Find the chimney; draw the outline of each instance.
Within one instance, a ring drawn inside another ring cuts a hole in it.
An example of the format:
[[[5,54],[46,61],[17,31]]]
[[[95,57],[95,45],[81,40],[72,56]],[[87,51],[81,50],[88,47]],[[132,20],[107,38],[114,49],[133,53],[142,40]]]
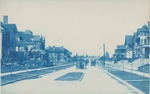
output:
[[[3,16],[3,22],[4,24],[8,24],[8,16]]]

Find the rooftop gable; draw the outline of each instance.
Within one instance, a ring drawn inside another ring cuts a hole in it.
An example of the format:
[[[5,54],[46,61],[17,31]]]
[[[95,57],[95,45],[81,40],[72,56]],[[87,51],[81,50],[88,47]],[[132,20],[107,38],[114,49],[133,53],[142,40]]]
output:
[[[33,38],[33,35],[29,34],[25,34],[24,32],[18,32],[17,35],[21,40],[21,41],[28,42],[32,42],[31,38]]]
[[[33,34],[31,30],[25,30],[25,32],[23,33],[28,34]]]
[[[143,31],[148,31],[148,27],[145,25],[143,25],[141,29]]]
[[[42,36],[40,35],[36,35],[31,39],[34,41],[41,41],[42,40]]]
[[[140,32],[149,32],[148,27],[145,25],[143,25],[142,28],[138,28],[137,31],[138,35]]]

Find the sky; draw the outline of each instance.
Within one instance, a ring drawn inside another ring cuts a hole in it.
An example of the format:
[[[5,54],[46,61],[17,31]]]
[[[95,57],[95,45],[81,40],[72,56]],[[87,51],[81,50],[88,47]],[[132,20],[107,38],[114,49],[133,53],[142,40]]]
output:
[[[145,23],[147,26],[147,22],[150,21],[150,0],[0,0],[0,21],[3,21],[3,16],[8,14],[9,23],[16,23],[19,31],[31,30],[35,34],[43,35],[46,39],[46,46],[62,46],[66,48],[74,54],[78,53],[82,55],[88,54],[89,55],[103,55],[103,44],[105,44],[106,49],[110,54],[113,54],[116,47],[118,45],[124,44],[126,34],[127,35],[133,35],[134,32],[136,32],[137,28],[141,28]]]

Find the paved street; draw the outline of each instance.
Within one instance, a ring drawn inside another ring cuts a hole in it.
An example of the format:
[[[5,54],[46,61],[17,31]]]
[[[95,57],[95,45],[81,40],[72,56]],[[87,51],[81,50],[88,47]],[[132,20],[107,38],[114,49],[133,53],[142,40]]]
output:
[[[21,81],[15,83],[2,86],[1,85],[2,93],[3,94],[142,94],[142,92],[125,84],[124,83],[124,82],[118,80],[112,76],[108,75],[107,72],[102,69],[100,69],[96,67],[88,67],[87,69],[83,70],[74,68],[76,67],[73,67],[69,68],[55,72],[54,72],[44,75],[38,77],[25,80]],[[75,72],[84,74],[82,78],[82,79],[73,81],[67,80],[69,81],[54,80],[56,79],[63,76],[64,74],[66,77],[66,74],[71,73],[75,73]]]

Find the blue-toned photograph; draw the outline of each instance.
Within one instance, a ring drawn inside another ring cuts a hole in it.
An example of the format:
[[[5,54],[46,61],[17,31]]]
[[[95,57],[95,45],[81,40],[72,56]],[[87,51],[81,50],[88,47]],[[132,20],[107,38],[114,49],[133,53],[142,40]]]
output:
[[[0,83],[0,94],[150,94],[150,0],[0,0],[0,74],[1,78]]]

